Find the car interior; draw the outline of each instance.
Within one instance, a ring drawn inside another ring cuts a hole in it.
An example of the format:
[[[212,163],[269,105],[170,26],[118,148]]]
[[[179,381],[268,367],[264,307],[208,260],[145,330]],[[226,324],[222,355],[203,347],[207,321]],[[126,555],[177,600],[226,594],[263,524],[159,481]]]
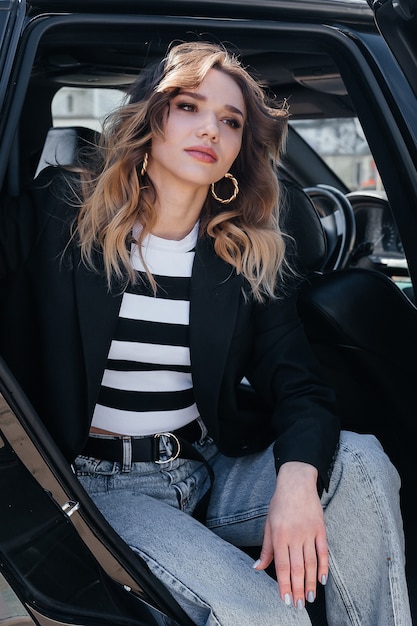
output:
[[[377,435],[399,471],[403,482],[401,495],[406,535],[407,563],[411,601],[416,603],[417,577],[415,518],[412,501],[416,486],[413,450],[416,433],[414,404],[415,382],[408,365],[417,352],[417,314],[409,268],[417,262],[405,232],[400,237],[401,210],[391,213],[392,189],[396,184],[389,142],[378,129],[390,116],[377,101],[380,88],[348,38],[334,30],[306,23],[232,21],[174,16],[97,15],[68,13],[43,19],[34,19],[14,68],[15,91],[6,108],[4,136],[7,149],[0,156],[1,192],[18,196],[45,166],[74,165],[91,143],[97,143],[99,131],[80,125],[53,126],[52,102],[55,95],[63,86],[126,90],[148,63],[161,57],[171,41],[199,38],[225,42],[242,56],[247,67],[260,77],[273,97],[288,103],[290,114],[289,140],[277,175],[281,181],[283,227],[293,238],[287,253],[300,274],[299,313],[314,350],[337,394],[343,428]],[[117,537],[87,497],[4,362],[0,361],[0,486],[8,496],[0,504],[1,529],[0,549],[5,577],[14,580],[29,611],[41,621],[43,615],[60,623],[60,614],[70,615],[73,624],[190,624],[188,617],[149,574],[144,563]],[[297,120],[346,119],[359,117],[386,189],[351,190],[295,129]],[[327,624],[322,602],[311,608],[311,621],[318,626]],[[255,406],[260,401],[242,380],[240,401]],[[378,46],[376,31],[368,35],[370,44]],[[408,208],[401,191],[397,202]]]

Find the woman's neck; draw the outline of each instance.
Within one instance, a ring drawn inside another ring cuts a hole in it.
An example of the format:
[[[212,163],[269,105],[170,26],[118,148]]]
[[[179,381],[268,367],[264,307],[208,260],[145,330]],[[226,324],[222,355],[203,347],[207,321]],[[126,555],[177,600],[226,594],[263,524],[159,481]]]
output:
[[[179,241],[189,234],[194,227],[199,217],[199,213],[196,217],[188,215],[178,218],[167,216],[162,219],[160,217],[150,233],[156,236],[164,239],[175,240]]]
[[[203,189],[189,194],[170,194],[166,190],[160,193],[158,189],[157,219],[156,223],[152,229],[152,234],[162,238],[176,240],[181,240],[191,231],[198,220],[208,191]]]
[[[159,171],[153,172],[151,169],[149,173],[156,189],[157,195],[157,202],[156,206],[157,216],[157,220],[151,232],[158,237],[165,239],[174,239],[179,241],[191,232],[195,224],[198,220],[202,209],[206,200],[208,190],[208,186],[204,185],[193,185],[168,174],[170,172],[164,172],[164,177]]]

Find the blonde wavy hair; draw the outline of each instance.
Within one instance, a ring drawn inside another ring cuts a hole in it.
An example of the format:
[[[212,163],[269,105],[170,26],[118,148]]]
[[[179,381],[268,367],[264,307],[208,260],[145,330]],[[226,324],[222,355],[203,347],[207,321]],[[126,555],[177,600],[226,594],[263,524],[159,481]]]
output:
[[[242,92],[247,112],[240,152],[230,171],[239,182],[240,192],[230,205],[220,205],[209,191],[200,216],[200,237],[207,236],[213,238],[215,253],[246,278],[256,302],[276,295],[276,286],[285,266],[285,243],[278,224],[279,189],[275,167],[285,140],[288,114],[285,107],[269,100],[264,90],[242,65],[237,56],[220,45],[201,41],[173,45],[159,64],[142,72],[131,90],[129,100],[106,120],[98,159],[83,170],[81,190],[82,201],[75,228],[83,262],[93,268],[96,249],[102,253],[109,288],[114,280],[136,280],[130,261],[129,245],[133,240],[134,227],[140,222],[139,246],[156,222],[155,201],[158,193],[147,174],[141,173],[145,153],[152,151],[152,138],[164,134],[164,117],[170,101],[181,89],[198,87],[212,68],[226,73],[235,80]],[[230,197],[231,182],[223,179],[216,184],[216,194],[221,197]],[[155,279],[148,270],[148,278],[155,292]]]

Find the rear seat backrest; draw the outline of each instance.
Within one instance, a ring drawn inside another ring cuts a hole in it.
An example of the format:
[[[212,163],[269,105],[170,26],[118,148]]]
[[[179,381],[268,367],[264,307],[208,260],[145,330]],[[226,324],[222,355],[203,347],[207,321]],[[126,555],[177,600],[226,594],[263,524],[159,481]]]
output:
[[[97,131],[86,127],[76,126],[70,127],[51,127],[48,132],[35,175],[36,178],[42,170],[49,166],[64,166],[75,165],[79,162],[80,152],[98,143],[100,135]]]

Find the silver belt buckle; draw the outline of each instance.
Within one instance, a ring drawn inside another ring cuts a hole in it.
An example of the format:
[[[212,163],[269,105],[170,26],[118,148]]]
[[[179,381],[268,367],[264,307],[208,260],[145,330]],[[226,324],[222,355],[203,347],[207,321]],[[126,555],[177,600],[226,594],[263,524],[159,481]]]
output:
[[[166,433],[157,433],[153,436],[156,438],[159,438],[163,436],[169,437],[173,439],[176,445],[176,449],[175,453],[172,454],[171,457],[165,460],[155,460],[155,463],[160,464],[164,464],[172,461],[178,458],[180,454],[181,449],[181,445],[179,440],[175,434],[168,432],[164,432]]]

